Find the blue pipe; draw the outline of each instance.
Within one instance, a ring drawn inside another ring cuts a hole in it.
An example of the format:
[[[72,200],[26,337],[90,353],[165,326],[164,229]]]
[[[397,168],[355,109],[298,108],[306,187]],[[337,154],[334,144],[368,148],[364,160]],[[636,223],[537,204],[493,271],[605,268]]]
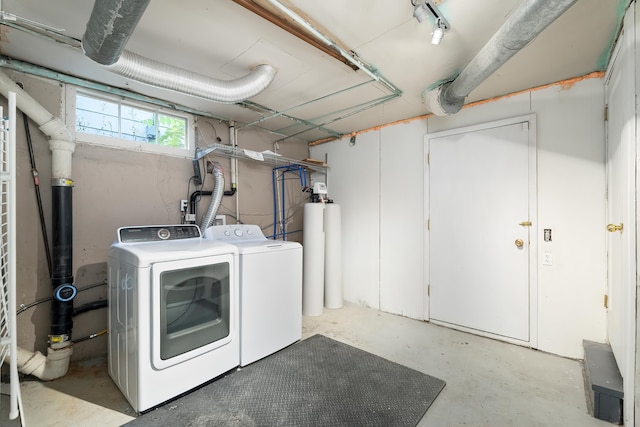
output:
[[[278,221],[277,214],[278,210],[276,194],[277,196],[277,182],[278,178],[277,175],[280,170],[281,172],[280,178],[281,182],[281,212],[285,212],[285,173],[290,172],[297,173],[303,190],[307,188],[306,172],[303,166],[294,164],[290,165],[280,166],[272,168],[273,203],[273,233],[271,237],[275,239],[279,236],[282,236],[285,241],[287,235],[291,233],[286,232],[286,224],[283,220],[281,233],[277,233],[277,227]]]

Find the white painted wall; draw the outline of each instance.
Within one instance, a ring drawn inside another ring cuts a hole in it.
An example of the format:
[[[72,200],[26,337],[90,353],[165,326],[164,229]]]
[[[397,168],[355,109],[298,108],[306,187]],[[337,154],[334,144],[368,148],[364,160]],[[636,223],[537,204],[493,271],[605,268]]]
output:
[[[381,216],[380,238],[380,310],[413,318],[422,319],[426,302],[426,287],[416,286],[416,283],[424,283],[423,261],[425,257],[423,249],[424,208],[423,210],[424,179],[423,175],[424,149],[422,144],[415,144],[414,136],[426,134],[426,120],[420,120],[381,129],[380,157],[381,165],[380,186]]]
[[[350,147],[348,139],[311,147],[311,156],[322,160],[327,153],[329,166],[328,177],[330,195],[343,205],[344,283],[346,300],[421,320],[425,302],[424,283],[429,271],[424,272],[423,229],[424,225],[422,180],[424,169],[422,149],[424,133],[444,130],[532,113],[537,114],[538,178],[538,260],[542,261],[542,251],[552,250],[553,266],[538,265],[538,349],[577,359],[583,357],[582,340],[606,341],[606,312],[602,303],[606,288],[605,221],[604,92],[602,79],[590,78],[569,86],[557,85],[515,95],[465,109],[451,117],[435,117],[391,126],[359,135],[355,147]],[[553,243],[544,243],[543,228],[553,229]],[[380,209],[378,218],[373,215],[374,203]],[[363,181],[370,181],[366,188],[362,188]]]
[[[190,159],[123,150],[78,143],[73,158],[73,266],[74,284],[79,288],[106,281],[107,253],[119,226],[154,224],[180,223],[180,199],[187,199],[195,187],[186,185],[194,172]],[[52,291],[40,227],[24,127],[19,113],[17,139],[18,283],[18,304],[27,304],[50,297]],[[219,213],[228,215],[227,220],[232,224],[237,213],[236,202],[237,198],[242,221],[265,227],[265,233],[272,233],[273,209],[271,166],[242,159],[238,165],[239,177],[237,194],[222,199]],[[24,349],[46,351],[50,322],[50,304],[45,301],[28,309],[18,316],[18,345]],[[23,83],[25,90],[54,115],[64,117],[65,85],[55,81],[10,71],[8,75],[15,81]],[[51,155],[46,138],[31,121],[30,130],[39,176],[45,219],[51,244]],[[302,228],[302,207],[308,197],[295,178],[288,181],[286,196],[287,214],[292,219],[287,225],[289,232]],[[103,309],[85,313],[74,319],[73,340],[107,328],[107,312]],[[237,143],[241,147],[258,151],[273,150],[275,136],[261,131],[247,130],[239,132]],[[73,360],[79,360],[107,354],[106,335],[74,345]],[[212,125],[224,144],[229,142],[228,125],[201,118],[200,146],[205,146],[215,141]],[[279,143],[281,155],[293,159],[308,158],[307,145],[288,141]],[[106,297],[106,285],[79,292],[73,303],[77,306]],[[225,190],[230,189],[230,160],[212,154],[208,160],[220,162],[225,171]],[[212,175],[208,173],[203,190],[212,190],[214,185]],[[200,204],[200,215],[205,213],[211,198],[203,198]],[[289,240],[301,241],[302,233],[288,235]],[[0,96],[0,105],[6,106],[6,101]]]
[[[370,132],[357,137],[354,145],[349,145],[349,139],[321,145],[314,150],[312,158],[324,160],[326,153],[329,170],[327,174],[327,188],[329,198],[340,204],[342,213],[343,271],[344,300],[379,309],[380,305],[380,185],[380,132]]]

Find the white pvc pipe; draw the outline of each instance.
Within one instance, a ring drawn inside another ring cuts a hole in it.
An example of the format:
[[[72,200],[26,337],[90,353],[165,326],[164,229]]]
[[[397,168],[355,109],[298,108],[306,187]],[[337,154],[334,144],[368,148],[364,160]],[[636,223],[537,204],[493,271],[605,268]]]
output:
[[[49,381],[64,376],[68,370],[70,360],[72,353],[72,347],[69,346],[58,349],[54,349],[50,346],[47,350],[47,357],[38,351],[32,352],[18,347],[16,357],[17,360],[16,365],[19,371],[25,374],[35,376],[44,381]]]
[[[236,222],[241,223],[240,219],[239,202],[240,197],[239,194],[236,194],[235,199]],[[238,130],[234,127],[231,133],[232,139],[231,143],[235,151],[237,147]],[[238,169],[237,171],[238,163],[236,158],[235,161],[235,170],[234,174],[236,189],[238,184]]]
[[[71,180],[71,159],[75,146],[70,133],[61,119],[54,116],[14,82],[4,73],[0,70],[0,93],[9,100],[12,91],[14,93],[16,106],[28,116],[39,126],[40,130],[50,138],[49,145],[52,152],[52,179]],[[20,372],[33,375],[42,380],[51,380],[63,376],[67,372],[72,352],[72,344],[70,340],[62,343],[60,348],[54,348],[50,346],[46,357],[39,352],[32,352],[16,347],[16,350],[11,352],[10,359],[11,366],[16,366]],[[10,205],[15,207],[15,202]],[[14,249],[11,253],[16,254]],[[11,305],[15,307],[15,303]]]
[[[54,116],[47,110],[43,107],[4,73],[0,71],[0,92],[7,100],[9,96],[9,92],[14,92],[19,95],[16,100],[17,108],[24,112],[36,123],[40,126],[54,119]]]
[[[9,128],[7,151],[8,157],[9,182],[8,197],[8,235],[9,239],[8,246],[8,305],[10,348],[10,402],[9,419],[15,419],[19,414],[18,404],[19,384],[18,370],[16,366],[17,360],[16,294],[16,288],[17,278],[16,269],[17,265],[16,258],[16,179],[17,175],[16,166],[16,92],[8,92],[8,106]]]
[[[75,144],[72,140],[71,134],[62,120],[54,116],[14,82],[4,73],[0,71],[0,92],[7,100],[10,92],[14,92],[18,95],[16,99],[17,108],[27,114],[39,127],[42,132],[50,138],[49,146],[52,153],[52,178],[70,179],[72,170],[71,165],[72,154],[75,148]]]
[[[52,153],[52,179],[70,179],[72,175],[72,155],[75,149],[75,144],[71,139],[71,135],[62,120],[58,118],[55,118],[41,126],[40,130],[46,135],[50,137],[49,146]]]
[[[238,159],[234,157],[231,162],[231,183],[232,189],[237,189],[237,169]],[[230,141],[230,145],[234,150],[237,146],[236,139],[236,133],[235,124],[234,120],[229,122]]]

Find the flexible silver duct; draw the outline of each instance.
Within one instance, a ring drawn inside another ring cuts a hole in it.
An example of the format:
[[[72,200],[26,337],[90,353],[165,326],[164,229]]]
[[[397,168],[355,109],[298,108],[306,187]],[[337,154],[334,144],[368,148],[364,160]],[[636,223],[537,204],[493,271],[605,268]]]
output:
[[[215,79],[186,70],[175,67],[146,58],[125,50],[115,64],[104,67],[108,70],[146,84],[171,90],[221,103],[236,103],[252,97],[263,91],[271,82],[275,76],[276,72],[275,68],[264,64],[256,66],[250,73],[238,79],[227,81]]]
[[[506,62],[529,43],[547,27],[573,5],[577,0],[526,0],[516,9],[502,26],[465,68],[452,82],[448,82],[429,92],[425,96],[431,112],[437,115],[443,116],[457,113],[463,107],[465,98],[476,88]]]
[[[222,103],[237,103],[252,97],[263,91],[271,83],[277,71],[271,66],[264,64],[256,66],[250,73],[238,79],[227,81],[216,79],[155,61],[123,49],[151,0],[96,0],[81,44],[85,55],[110,71],[131,79],[153,86]]]
[[[221,165],[216,162],[213,165],[214,187],[211,198],[211,202],[207,212],[201,222],[200,227],[203,233],[213,222],[221,202],[224,191],[224,174]]]

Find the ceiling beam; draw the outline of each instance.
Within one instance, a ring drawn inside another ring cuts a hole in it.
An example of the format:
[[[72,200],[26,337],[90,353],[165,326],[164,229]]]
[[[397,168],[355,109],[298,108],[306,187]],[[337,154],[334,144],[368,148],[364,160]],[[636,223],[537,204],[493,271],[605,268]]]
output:
[[[232,0],[237,4],[245,8],[255,14],[265,19],[296,37],[315,47],[323,52],[348,66],[357,72],[360,68],[348,60],[338,52],[332,49],[319,41],[313,36],[298,26],[275,13],[271,10],[251,0]]]

